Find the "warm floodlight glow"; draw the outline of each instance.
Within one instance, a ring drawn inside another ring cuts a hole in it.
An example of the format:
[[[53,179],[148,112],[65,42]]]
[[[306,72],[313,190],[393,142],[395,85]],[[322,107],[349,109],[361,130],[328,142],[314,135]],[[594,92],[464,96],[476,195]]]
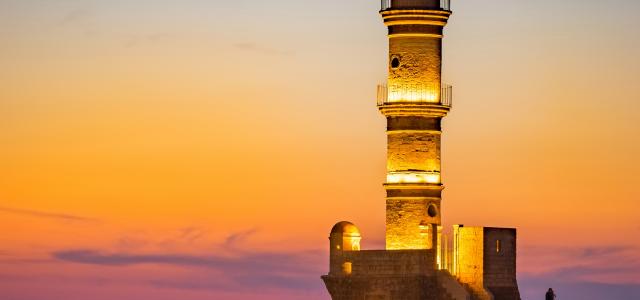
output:
[[[452,102],[452,87],[448,85],[444,85],[439,88],[434,85],[424,84],[395,84],[387,86],[386,84],[379,84],[377,92],[377,105],[380,106],[390,104],[407,102],[439,104],[450,107]]]
[[[439,184],[441,181],[441,177],[439,172],[420,172],[412,171],[410,172],[392,172],[388,173],[387,178],[387,183],[422,183]]]
[[[420,235],[421,234],[423,236],[428,236],[429,234],[430,229],[430,225],[426,223],[423,222],[419,224]]]
[[[352,273],[352,263],[350,262],[346,262],[342,264],[342,268],[343,274],[347,275],[351,275]]]
[[[438,89],[434,87],[427,85],[390,85],[388,91],[388,102],[423,102],[438,103]]]
[[[361,238],[359,237],[345,237],[345,241],[344,242],[349,244],[350,246],[350,250],[353,251],[360,251],[360,244]]]

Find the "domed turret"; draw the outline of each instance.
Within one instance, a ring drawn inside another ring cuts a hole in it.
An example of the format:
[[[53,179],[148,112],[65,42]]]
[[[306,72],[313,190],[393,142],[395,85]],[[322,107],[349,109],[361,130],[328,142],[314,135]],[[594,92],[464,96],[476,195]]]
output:
[[[330,244],[330,274],[350,274],[351,263],[345,260],[344,252],[353,251],[360,251],[360,247],[361,235],[359,230],[352,222],[343,221],[334,225],[329,236]]]
[[[338,223],[334,225],[331,231],[331,235],[339,233],[351,235],[355,235],[360,236],[360,232],[358,228],[352,223],[350,222],[344,221]]]
[[[331,251],[360,251],[360,243],[361,237],[359,229],[351,222],[344,221],[340,222],[333,226],[329,237],[331,246]]]

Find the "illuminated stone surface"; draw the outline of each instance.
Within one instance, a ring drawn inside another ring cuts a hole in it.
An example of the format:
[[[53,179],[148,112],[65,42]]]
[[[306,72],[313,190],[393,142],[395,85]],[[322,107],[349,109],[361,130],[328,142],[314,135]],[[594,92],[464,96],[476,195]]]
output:
[[[516,277],[516,229],[468,227],[456,227],[454,229],[454,258],[457,262],[453,271],[460,282],[468,286],[476,299],[484,300],[497,299],[519,299],[519,294]]]
[[[451,12],[441,7],[440,0],[383,0],[382,16],[389,31],[389,81],[379,89],[378,107],[387,120],[387,130],[386,233],[386,250],[360,250],[361,235],[357,227],[350,222],[340,222],[333,227],[330,234],[330,272],[322,278],[333,300],[405,300],[409,299],[448,300],[520,300],[516,278],[516,230],[512,229],[454,226],[453,245],[448,237],[442,235],[442,205],[441,150],[442,120],[450,110],[450,99],[444,99],[448,92],[441,93],[442,33]]]
[[[391,101],[401,101],[401,100],[438,102],[440,88],[441,58],[441,43],[440,39],[417,37],[395,37],[390,39],[389,45],[390,49],[390,60],[397,58],[399,61],[399,68],[393,68],[390,65],[388,83]]]
[[[440,150],[441,138],[439,133],[407,132],[390,132],[388,135],[388,151],[387,168],[388,172],[399,171],[417,170],[424,171],[433,171],[440,172]]]
[[[431,231],[428,224],[432,224],[428,219],[427,211],[429,203],[433,203],[439,206],[439,199],[404,199],[391,198],[387,200],[387,207],[386,222],[387,226],[386,235],[386,248],[389,250],[412,249],[431,249],[433,248],[428,235]]]

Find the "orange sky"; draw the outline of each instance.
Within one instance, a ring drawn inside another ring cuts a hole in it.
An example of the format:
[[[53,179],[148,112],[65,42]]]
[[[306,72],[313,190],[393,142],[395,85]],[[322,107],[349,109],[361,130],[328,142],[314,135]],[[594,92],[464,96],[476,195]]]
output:
[[[64,251],[93,250],[101,253],[206,255],[214,252],[232,255],[239,248],[256,252],[325,251],[327,230],[338,220],[353,220],[363,231],[365,247],[381,247],[384,234],[385,121],[375,108],[375,86],[385,78],[386,40],[376,1],[282,2],[240,1],[225,4],[187,1],[178,5],[165,1],[118,3],[97,0],[48,2],[9,0],[0,3],[0,143],[0,278],[11,278],[0,289],[17,296],[36,272],[56,276],[57,264],[69,265],[67,286],[78,295],[93,290],[75,279],[100,269],[65,262]],[[567,252],[616,248],[640,267],[640,228],[638,224],[640,171],[640,75],[638,2],[620,0],[615,7],[594,1],[460,1],[453,4],[455,13],[446,31],[444,79],[454,86],[454,107],[443,126],[444,223],[517,227],[522,254],[520,272],[537,273],[541,247]],[[152,295],[158,291],[132,283],[121,279],[140,295]],[[212,294],[182,294],[176,289],[176,297],[199,299]],[[141,268],[124,277],[139,278],[149,270]],[[243,298],[228,290],[221,299]],[[174,274],[176,266],[157,273]],[[325,270],[322,256],[316,269]]]

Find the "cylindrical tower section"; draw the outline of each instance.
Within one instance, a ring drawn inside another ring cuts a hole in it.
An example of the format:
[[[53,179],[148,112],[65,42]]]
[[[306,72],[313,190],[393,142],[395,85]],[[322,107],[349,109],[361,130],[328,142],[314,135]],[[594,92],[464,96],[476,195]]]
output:
[[[359,230],[352,222],[343,221],[334,225],[329,236],[330,246],[330,270],[329,275],[349,275],[351,272],[351,262],[346,260],[343,254],[346,251],[360,251],[360,247],[361,235]]]
[[[379,109],[387,119],[388,150],[387,161],[387,180],[385,185],[387,192],[387,230],[386,235],[387,249],[393,250],[406,249],[431,249],[435,247],[432,241],[437,232],[431,230],[433,224],[441,226],[441,192],[443,188],[441,177],[441,122],[450,110],[449,88],[443,89],[441,81],[443,29],[450,15],[448,0],[382,0],[381,14],[388,29],[389,45],[389,62],[388,83],[381,88],[378,101]]]

